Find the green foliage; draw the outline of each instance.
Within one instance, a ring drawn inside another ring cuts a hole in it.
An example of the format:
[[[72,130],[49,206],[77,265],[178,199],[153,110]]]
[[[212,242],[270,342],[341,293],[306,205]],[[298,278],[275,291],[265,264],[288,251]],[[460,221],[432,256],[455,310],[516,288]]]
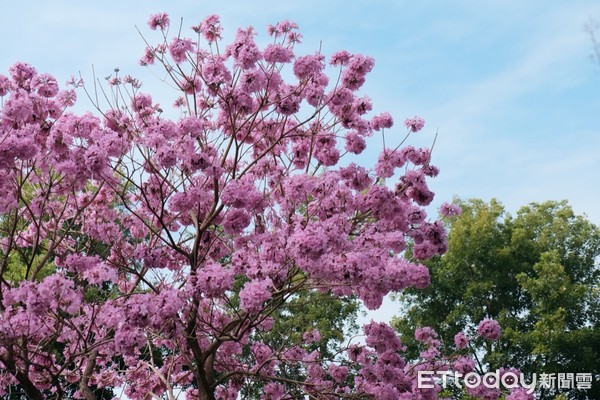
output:
[[[430,326],[437,330],[448,350],[452,351],[453,336],[461,330],[473,336],[472,346],[481,363],[481,368],[493,370],[502,366],[516,367],[525,373],[585,373],[600,374],[600,340],[599,285],[600,229],[582,216],[576,216],[566,201],[534,203],[521,208],[514,218],[506,213],[502,205],[493,199],[490,203],[475,199],[467,201],[456,201],[463,211],[461,216],[449,222],[449,249],[446,255],[425,262],[431,273],[431,286],[424,290],[408,290],[399,299],[407,305],[407,311],[394,319],[393,324],[402,334],[411,357],[416,357],[418,351],[415,341],[410,339],[416,326]],[[486,342],[474,335],[476,324],[485,317],[497,319],[503,327],[503,335],[497,343]],[[600,398],[600,386],[596,380],[589,391],[566,393],[568,398],[584,399]],[[541,398],[553,398],[557,393],[541,392]]]
[[[302,334],[315,328],[320,332],[321,340],[312,346],[316,346],[308,350],[318,349],[322,357],[330,358],[334,355],[338,346],[342,345],[347,333],[352,333],[357,331],[356,319],[359,308],[359,302],[354,298],[337,298],[326,292],[312,290],[299,293],[284,306],[275,316],[273,328],[264,334],[273,348],[283,347],[287,343],[302,343]]]
[[[318,350],[322,359],[337,359],[347,344],[346,338],[357,332],[358,328],[356,322],[359,311],[359,302],[354,296],[350,297],[339,298],[327,292],[312,289],[298,292],[281,307],[272,314],[273,324],[271,329],[256,333],[260,336],[260,342],[267,344],[271,349],[278,349],[288,347],[292,344],[302,344],[303,348],[309,352]],[[306,367],[296,363],[281,363],[279,367],[281,377],[294,381],[305,381]],[[264,382],[257,381],[242,388],[243,398],[252,399],[259,399]],[[317,328],[320,335],[320,340],[312,343],[304,343],[303,334]],[[304,396],[299,391],[298,394],[299,398]],[[291,386],[287,389],[293,391],[294,387]]]

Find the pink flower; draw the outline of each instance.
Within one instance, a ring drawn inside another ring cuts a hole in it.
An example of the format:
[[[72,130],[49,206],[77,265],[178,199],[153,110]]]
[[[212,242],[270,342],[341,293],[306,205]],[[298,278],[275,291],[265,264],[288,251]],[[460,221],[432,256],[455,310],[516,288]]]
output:
[[[253,314],[259,313],[264,302],[270,299],[272,295],[270,290],[273,285],[273,281],[269,278],[262,280],[254,280],[245,284],[239,295],[240,301],[240,307],[247,312]]]
[[[366,57],[362,55],[353,55],[349,61],[346,68],[343,72],[341,78],[342,82],[346,88],[353,90],[359,89],[364,83],[366,74],[372,70],[374,66],[374,59],[370,57]]]
[[[412,132],[416,132],[420,131],[423,127],[425,123],[425,120],[417,116],[416,116],[412,118],[407,118],[405,121],[405,126]]]
[[[486,318],[479,323],[477,330],[478,335],[488,340],[494,340],[498,339],[501,335],[501,328],[499,323],[495,319]]]
[[[143,66],[151,65],[154,64],[155,58],[155,52],[152,48],[148,47],[145,50],[144,54],[140,60],[139,59],[139,64]]]
[[[163,12],[164,13],[160,13],[152,15],[148,21],[148,25],[150,29],[155,30],[159,27],[162,31],[168,28],[170,21],[168,14]]]
[[[10,74],[13,80],[17,87],[29,90],[31,81],[37,73],[36,69],[28,64],[20,62],[18,62],[9,68]]]
[[[151,107],[152,105],[152,99],[150,95],[141,93],[140,94],[136,94],[133,98],[131,104],[134,111],[142,111]]]
[[[460,216],[461,214],[461,209],[459,206],[445,202],[440,206],[440,214],[445,217],[449,217]]]
[[[169,51],[174,61],[178,64],[183,63],[186,59],[187,53],[192,51],[194,47],[194,43],[190,39],[186,38],[183,39],[179,38],[174,38],[169,47]]]
[[[202,67],[202,74],[206,83],[212,87],[216,89],[220,84],[231,81],[231,74],[229,70],[224,64],[222,58],[218,57],[211,57]]]
[[[6,95],[11,89],[11,83],[8,77],[4,76],[5,75],[0,75],[0,97],[2,97]]]
[[[220,24],[220,17],[214,14],[206,17],[202,23],[197,26],[193,27],[195,32],[202,33],[206,40],[211,43],[221,38],[222,28]]]
[[[18,124],[20,123],[24,123],[32,119],[34,110],[34,105],[31,99],[23,89],[19,89],[12,92],[8,101],[4,104],[3,115],[4,119]]]
[[[226,48],[225,57],[232,56],[235,61],[235,65],[243,68],[241,69],[249,69],[253,68],[258,60],[262,58],[262,55],[254,41],[255,34],[252,27],[243,30],[238,28],[235,41]]]
[[[308,331],[303,334],[303,339],[305,343],[310,343],[319,342],[321,339],[320,333],[317,329],[313,329],[313,330]]]
[[[453,363],[452,367],[455,371],[460,373],[464,375],[470,372],[474,371],[475,365],[475,363],[473,359],[469,357],[460,357]]]
[[[457,349],[463,349],[467,347],[469,341],[468,337],[461,332],[460,332],[455,335],[454,340],[455,345]]]
[[[344,180],[345,184],[355,190],[361,191],[368,187],[372,182],[372,180],[369,176],[368,171],[364,168],[353,163],[352,163],[345,167],[340,169],[340,178]]]
[[[300,79],[305,79],[319,74],[323,70],[324,66],[324,56],[319,54],[310,55],[302,56],[297,58],[294,64],[293,70],[295,75]]]
[[[285,387],[281,384],[274,382],[269,382],[263,389],[263,391],[265,398],[272,399],[283,399],[285,394]],[[237,393],[236,395],[237,396],[233,398],[238,398]]]
[[[48,74],[40,74],[35,76],[32,80],[32,85],[42,97],[48,98],[53,97],[58,93],[59,89],[58,84],[55,78]]]
[[[288,20],[283,20],[285,21],[280,22],[275,25],[269,25],[267,29],[268,34],[276,37],[290,32],[300,27],[295,23]]]
[[[71,89],[72,90],[67,90],[61,91],[57,94],[57,98],[58,102],[61,107],[69,107],[74,105],[76,101],[77,97],[76,93],[75,91]]]
[[[241,78],[241,89],[248,93],[253,93],[264,89],[267,82],[267,78],[264,71],[260,69],[252,69],[244,71],[244,72]],[[265,56],[266,59],[266,53]]]
[[[314,153],[315,158],[324,166],[334,166],[338,161],[340,157],[340,154],[336,147],[336,141],[334,137],[329,135],[321,135],[317,141],[316,141]]]
[[[371,120],[371,128],[376,131],[377,131],[381,130],[385,128],[391,128],[393,125],[393,119],[389,113],[385,112],[381,114],[376,116],[374,116]]]
[[[290,49],[278,44],[268,44],[264,51],[264,58],[266,62],[273,63],[286,63],[290,62],[293,58],[294,54]]]
[[[366,338],[365,343],[379,353],[383,353],[387,351],[397,351],[402,348],[402,345],[400,339],[392,327],[384,323],[377,323],[373,321],[363,327]]]
[[[348,372],[348,367],[344,366],[340,366],[333,364],[331,366],[330,364],[328,371],[331,377],[337,382],[342,382],[346,379]]]
[[[234,277],[233,271],[227,268],[225,268],[220,264],[214,262],[210,262],[197,272],[197,289],[209,297],[217,297],[224,294],[226,291],[231,289],[233,285]]]
[[[356,132],[353,131],[346,134],[345,139],[345,149],[351,153],[356,154],[360,154],[366,147],[366,143],[365,139]]]
[[[280,89],[280,93],[275,97],[278,99],[277,104],[277,111],[284,115],[291,115],[297,113],[300,109],[301,97],[297,95],[295,87],[290,85],[285,85]]]
[[[432,341],[437,339],[438,338],[438,334],[430,327],[420,327],[415,330],[415,339],[420,342],[426,343],[430,343]]]
[[[407,272],[407,280],[409,285],[414,286],[419,289],[423,289],[429,286],[430,282],[430,278],[429,271],[427,267],[423,265],[409,264]]]
[[[380,154],[377,162],[375,166],[375,171],[379,177],[384,178],[389,178],[393,176],[396,168],[402,167],[404,163],[399,152],[394,150],[388,149],[384,149]]]
[[[351,58],[351,54],[344,50],[337,52],[333,54],[330,60],[330,64],[336,66],[343,66],[347,65]]]
[[[241,209],[232,209],[226,214],[222,225],[225,232],[231,234],[239,234],[250,224],[251,220],[251,216],[245,211]]]

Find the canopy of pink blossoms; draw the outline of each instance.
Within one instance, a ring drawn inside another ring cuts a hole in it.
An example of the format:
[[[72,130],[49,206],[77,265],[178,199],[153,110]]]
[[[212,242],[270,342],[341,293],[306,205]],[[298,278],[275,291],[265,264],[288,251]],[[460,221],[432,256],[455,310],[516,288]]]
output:
[[[261,333],[270,329],[277,309],[301,290],[320,290],[335,296],[358,296],[370,310],[380,306],[385,295],[410,286],[426,287],[430,279],[426,268],[403,257],[409,242],[416,261],[444,253],[447,242],[442,222],[429,220],[423,208],[434,199],[426,181],[437,174],[428,149],[398,146],[404,134],[390,133],[377,161],[360,165],[344,160],[365,150],[368,137],[392,129],[393,121],[389,113],[371,116],[372,100],[358,92],[375,63],[372,58],[340,51],[328,59],[322,54],[295,55],[293,45],[302,39],[296,25],[287,21],[268,28],[272,43],[259,49],[253,28],[238,30],[234,43],[222,45],[219,17],[211,16],[194,28],[191,37],[169,36],[169,15],[157,14],[148,21],[161,42],[146,49],[141,64],[160,66],[181,95],[174,101],[181,117],[170,120],[135,78],[115,74],[103,89],[74,80],[63,90],[51,75],[39,73],[31,66],[19,62],[0,78],[0,273],[0,395],[17,389],[30,398],[97,398],[104,388],[123,388],[128,399],[174,398],[183,390],[187,399],[237,399],[249,384],[261,386],[261,399],[290,399],[302,392],[319,398],[433,399],[439,390],[418,388],[415,369],[403,359],[401,342],[389,325],[372,323],[364,328],[365,340],[348,343],[347,351],[327,359],[306,345],[319,340],[318,331],[304,334],[304,341],[274,348],[261,341]],[[436,368],[444,363],[432,331],[422,338],[429,349],[419,368]],[[96,112],[78,115],[69,112],[79,92],[98,100]],[[420,131],[424,121],[417,117],[406,121],[408,133]],[[293,366],[302,372],[303,380],[288,379],[282,372]]]

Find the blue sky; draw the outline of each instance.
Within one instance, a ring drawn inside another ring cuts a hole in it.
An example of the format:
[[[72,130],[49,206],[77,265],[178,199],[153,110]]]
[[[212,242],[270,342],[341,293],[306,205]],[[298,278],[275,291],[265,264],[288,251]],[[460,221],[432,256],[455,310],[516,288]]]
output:
[[[314,52],[321,44],[325,55],[341,49],[373,56],[377,63],[363,91],[373,99],[375,112],[390,111],[397,123],[397,135],[403,135],[401,121],[416,114],[427,119],[426,129],[412,140],[417,146],[430,144],[437,129],[439,133],[433,160],[441,169],[441,175],[431,183],[438,204],[457,195],[461,197],[499,198],[511,212],[532,201],[568,199],[577,213],[586,213],[594,223],[600,224],[600,66],[591,61],[591,43],[583,28],[590,18],[600,19],[600,2],[594,1],[399,1],[378,0],[228,1],[188,0],[166,1],[0,1],[0,12],[4,17],[0,27],[0,73],[6,74],[9,66],[16,61],[31,62],[39,71],[53,74],[62,81],[80,72],[89,80],[93,65],[99,76],[109,75],[115,67],[143,79],[145,89],[160,101],[162,93],[169,103],[168,89],[154,76],[136,64],[145,46],[135,27],[150,35],[146,25],[149,14],[167,10],[174,22],[183,16],[186,29],[213,13],[221,14],[227,37],[231,37],[238,26],[254,26],[264,39],[265,25],[285,19],[297,21],[304,36],[301,52]]]

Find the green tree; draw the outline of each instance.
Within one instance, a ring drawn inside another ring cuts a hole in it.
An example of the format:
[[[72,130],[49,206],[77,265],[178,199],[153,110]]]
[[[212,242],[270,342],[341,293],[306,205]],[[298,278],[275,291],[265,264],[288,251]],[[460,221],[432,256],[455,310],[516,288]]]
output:
[[[411,357],[416,357],[418,350],[416,343],[409,339],[416,326],[429,326],[437,330],[443,343],[451,350],[454,334],[463,330],[472,337],[470,350],[476,355],[480,370],[492,370],[504,366],[516,367],[525,373],[592,373],[595,377],[591,390],[583,391],[572,390],[565,392],[568,399],[600,399],[600,386],[597,380],[600,370],[600,296],[599,287],[600,229],[584,217],[576,215],[566,201],[535,203],[522,207],[513,218],[497,200],[486,202],[476,199],[465,201],[456,200],[462,211],[461,216],[449,222],[449,249],[446,254],[425,262],[431,273],[431,287],[422,291],[409,289],[399,298],[406,306],[406,312],[394,319],[394,327],[403,334]],[[477,338],[474,332],[477,322],[487,317],[497,319],[503,327],[502,339],[493,343]],[[540,398],[553,398],[560,391],[547,390],[539,392]]]

